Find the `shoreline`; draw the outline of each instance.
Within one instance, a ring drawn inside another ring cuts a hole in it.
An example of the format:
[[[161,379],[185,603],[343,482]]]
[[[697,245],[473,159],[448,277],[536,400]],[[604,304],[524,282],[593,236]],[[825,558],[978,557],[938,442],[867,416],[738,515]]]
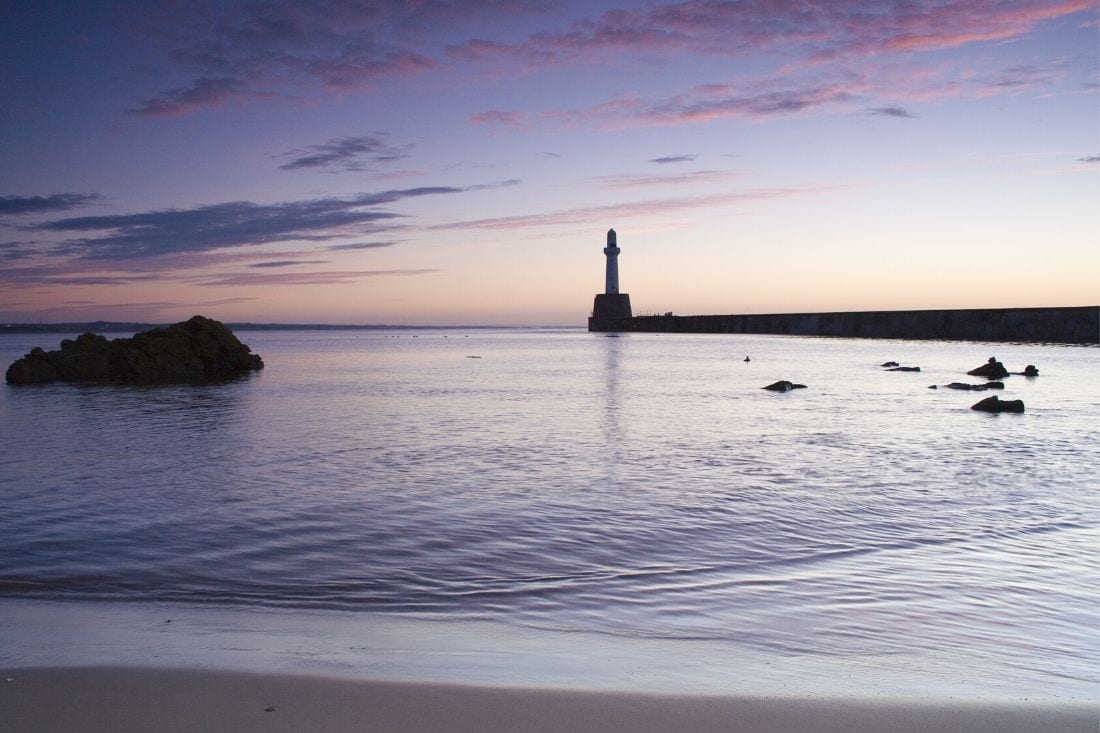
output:
[[[891,731],[895,733],[949,731],[1020,733],[1038,730],[1072,733],[1095,730],[1100,710],[1096,705],[1073,703],[876,700],[780,696],[641,693],[366,680],[296,674],[278,674],[164,667],[92,667],[6,668],[0,681],[0,707],[11,730],[23,733],[82,731],[157,731],[231,730],[243,733],[312,730],[336,732],[359,730],[414,731],[527,731],[534,733],[557,731],[738,731],[742,733],[813,730],[822,733]]]
[[[296,675],[302,674],[397,683],[464,684],[481,686],[633,693],[874,700],[899,699],[935,704],[964,700],[993,705],[1021,703],[1100,706],[1100,690],[1090,680],[989,666],[971,658],[965,649],[937,654],[825,656],[754,647],[731,640],[624,637],[588,632],[531,628],[486,620],[417,618],[394,614],[255,608],[218,608],[159,603],[128,603],[0,599],[0,670],[22,668],[165,668]]]

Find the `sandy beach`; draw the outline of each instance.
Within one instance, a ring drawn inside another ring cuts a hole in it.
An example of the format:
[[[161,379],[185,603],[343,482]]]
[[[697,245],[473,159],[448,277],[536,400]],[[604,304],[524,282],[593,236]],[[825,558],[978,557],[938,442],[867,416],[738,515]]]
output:
[[[384,682],[314,676],[276,675],[223,671],[114,667],[5,669],[0,687],[3,730],[13,733],[163,731],[306,731],[546,731],[737,731],[741,733],[800,731],[984,732],[1095,731],[1100,720],[1096,706],[1083,704],[949,702],[945,703],[769,697],[736,697],[646,694]]]

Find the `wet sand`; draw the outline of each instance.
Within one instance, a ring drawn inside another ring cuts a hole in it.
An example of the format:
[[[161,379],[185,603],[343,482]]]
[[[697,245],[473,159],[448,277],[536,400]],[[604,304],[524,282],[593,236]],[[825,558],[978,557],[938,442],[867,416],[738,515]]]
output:
[[[0,675],[0,728],[14,733],[128,731],[331,731],[576,732],[736,731],[740,733],[875,731],[909,732],[962,731],[972,732],[1097,731],[1100,707],[1093,704],[957,701],[936,702],[887,699],[843,699],[754,696],[672,695],[370,681],[329,677],[206,670],[121,667],[6,668]]]

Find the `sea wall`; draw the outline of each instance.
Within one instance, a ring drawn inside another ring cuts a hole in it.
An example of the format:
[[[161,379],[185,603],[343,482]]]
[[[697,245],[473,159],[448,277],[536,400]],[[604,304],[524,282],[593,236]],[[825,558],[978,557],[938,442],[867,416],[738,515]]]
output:
[[[618,319],[589,330],[685,333],[731,333],[943,340],[968,340],[1089,344],[1100,344],[1100,306],[1076,307],[965,309],[768,314],[679,316],[673,315],[638,316]]]

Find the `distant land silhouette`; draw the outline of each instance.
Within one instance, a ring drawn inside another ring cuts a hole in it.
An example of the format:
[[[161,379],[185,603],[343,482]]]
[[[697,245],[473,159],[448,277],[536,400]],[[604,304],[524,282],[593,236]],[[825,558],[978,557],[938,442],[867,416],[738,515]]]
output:
[[[0,323],[0,335],[7,333],[80,333],[88,331],[96,333],[134,333],[167,327],[170,323],[125,322],[121,321],[94,321],[90,322],[21,323]],[[233,330],[434,330],[442,329],[453,330],[490,330],[528,328],[523,326],[494,326],[472,325],[448,326],[375,324],[321,324],[227,322],[225,325]]]

